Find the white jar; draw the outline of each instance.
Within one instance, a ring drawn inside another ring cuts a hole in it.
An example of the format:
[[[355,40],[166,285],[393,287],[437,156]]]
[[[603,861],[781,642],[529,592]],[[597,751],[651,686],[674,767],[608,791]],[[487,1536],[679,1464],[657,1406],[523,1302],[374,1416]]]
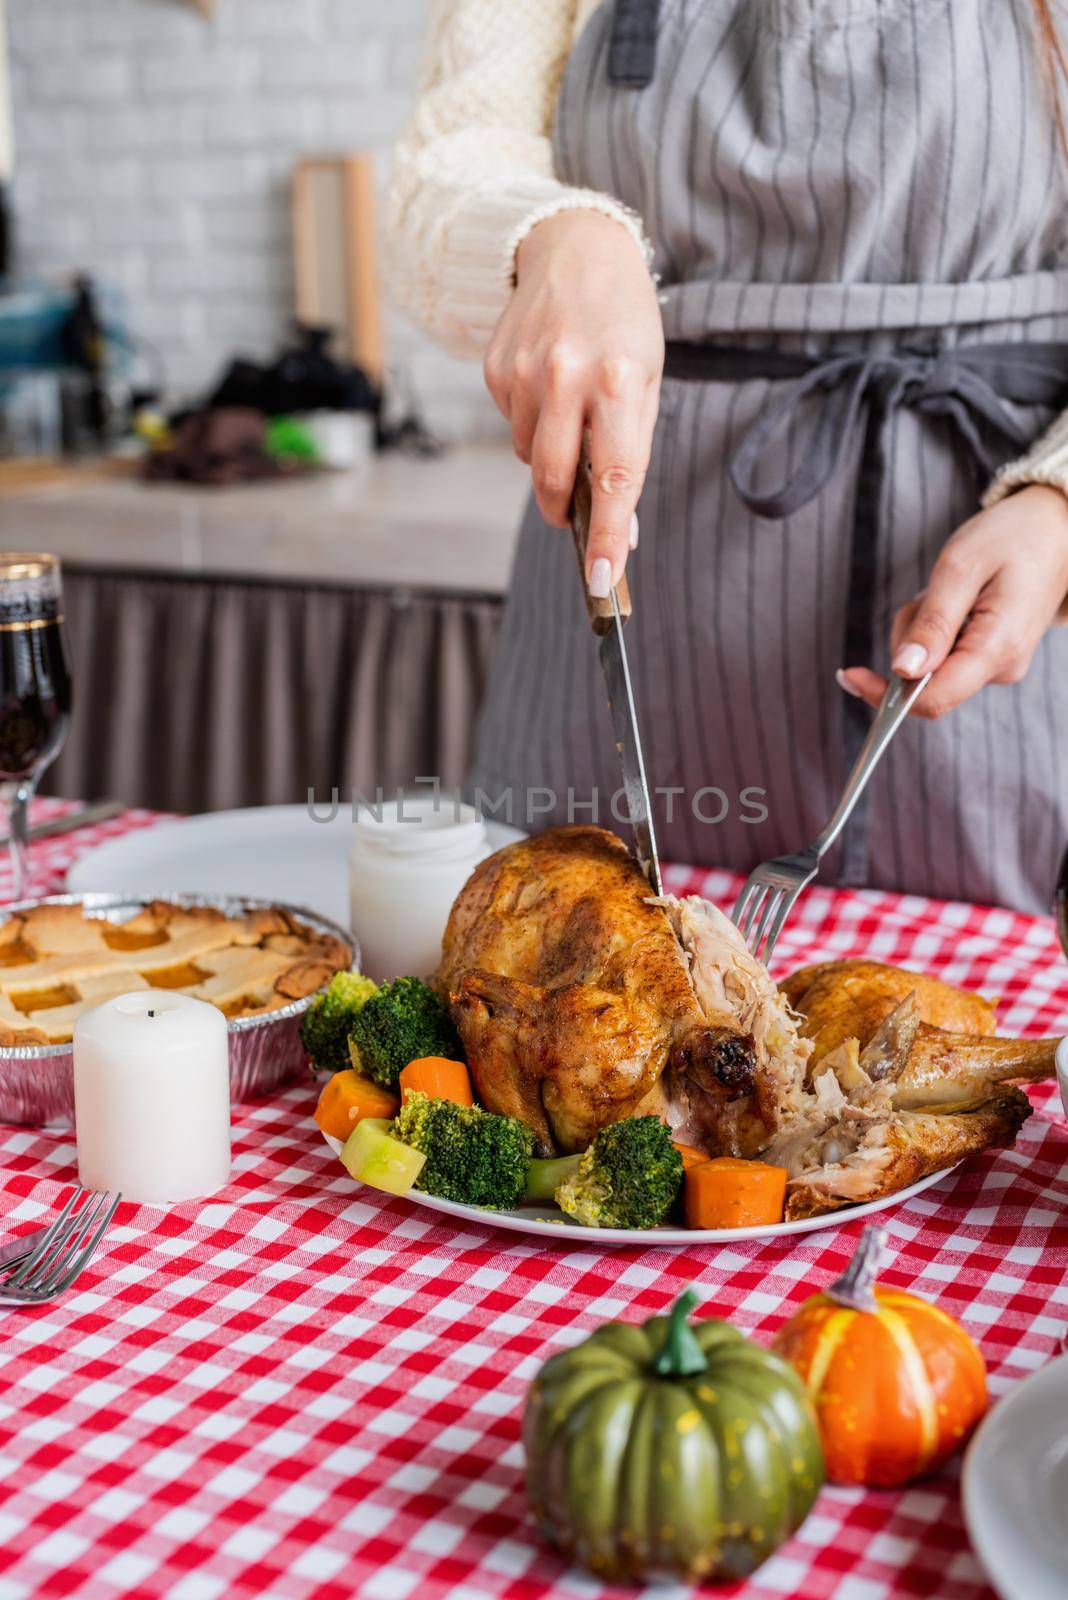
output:
[[[446,796],[420,796],[357,811],[349,867],[351,925],[360,946],[362,972],[378,982],[401,975],[429,976],[440,964],[442,938],[451,907],[471,872],[492,850],[484,822],[472,806],[460,805]]]

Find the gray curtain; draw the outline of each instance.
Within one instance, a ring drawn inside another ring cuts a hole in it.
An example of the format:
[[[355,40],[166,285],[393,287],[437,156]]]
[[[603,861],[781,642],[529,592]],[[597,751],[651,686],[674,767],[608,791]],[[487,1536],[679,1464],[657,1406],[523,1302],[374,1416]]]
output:
[[[449,786],[463,783],[501,604],[497,597],[376,591],[65,569],[65,607],[74,676],[75,712],[67,745],[42,786],[47,792],[85,798],[116,797],[132,805],[186,812],[305,800],[309,786],[325,797],[331,788],[396,788],[421,775],[437,775]]]

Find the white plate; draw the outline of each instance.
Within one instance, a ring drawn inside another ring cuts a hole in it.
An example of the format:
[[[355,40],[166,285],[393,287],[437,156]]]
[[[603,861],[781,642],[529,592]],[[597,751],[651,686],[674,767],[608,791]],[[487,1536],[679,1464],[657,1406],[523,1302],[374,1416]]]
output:
[[[994,1406],[974,1436],[965,1459],[962,1487],[964,1516],[975,1551],[1002,1600],[1064,1600],[1068,1592],[1068,1355],[1059,1357],[1025,1380]]]
[[[528,1206],[512,1211],[485,1209],[452,1202],[414,1190],[404,1197],[424,1208],[482,1226],[490,1224],[512,1231],[536,1235],[548,1243],[564,1239],[603,1245],[641,1245],[658,1248],[687,1246],[704,1243],[725,1243],[742,1240],[775,1238],[836,1226],[882,1210],[923,1192],[948,1174],[949,1169],[928,1176],[889,1197],[803,1220],[756,1227],[713,1230],[684,1229],[667,1227],[645,1230],[633,1230],[585,1227],[566,1220],[557,1207]],[[340,1155],[342,1143],[324,1132],[323,1137],[335,1154]],[[373,1196],[381,1191],[369,1190]]]
[[[303,805],[265,807],[213,813],[133,831],[87,853],[68,870],[67,887],[73,892],[209,894],[215,896],[239,896],[306,906],[346,928],[350,925],[347,863],[352,831],[351,808],[343,805],[331,822],[316,822]],[[486,830],[495,849],[522,837],[522,831],[488,819]]]

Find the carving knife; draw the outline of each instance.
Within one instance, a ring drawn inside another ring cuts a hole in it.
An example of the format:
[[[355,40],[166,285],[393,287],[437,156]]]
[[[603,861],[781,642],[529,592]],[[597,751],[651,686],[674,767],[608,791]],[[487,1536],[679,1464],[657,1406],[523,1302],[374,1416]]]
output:
[[[592,501],[591,469],[588,448],[585,442],[570,509],[571,526],[590,623],[599,640],[599,654],[607,690],[612,723],[637,860],[657,896],[663,891],[651,806],[623,629],[632,609],[625,576],[605,600],[592,597],[588,591],[585,573],[585,557]]]

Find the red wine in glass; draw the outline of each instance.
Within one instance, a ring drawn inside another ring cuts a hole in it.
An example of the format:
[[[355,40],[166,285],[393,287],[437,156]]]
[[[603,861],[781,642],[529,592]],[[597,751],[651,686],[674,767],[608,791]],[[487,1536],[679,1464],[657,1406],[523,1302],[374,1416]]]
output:
[[[14,894],[16,901],[24,897],[28,863],[28,806],[41,775],[57,755],[68,733],[71,707],[71,678],[63,627],[61,568],[56,557],[40,554],[0,553],[0,793],[8,815]]]

